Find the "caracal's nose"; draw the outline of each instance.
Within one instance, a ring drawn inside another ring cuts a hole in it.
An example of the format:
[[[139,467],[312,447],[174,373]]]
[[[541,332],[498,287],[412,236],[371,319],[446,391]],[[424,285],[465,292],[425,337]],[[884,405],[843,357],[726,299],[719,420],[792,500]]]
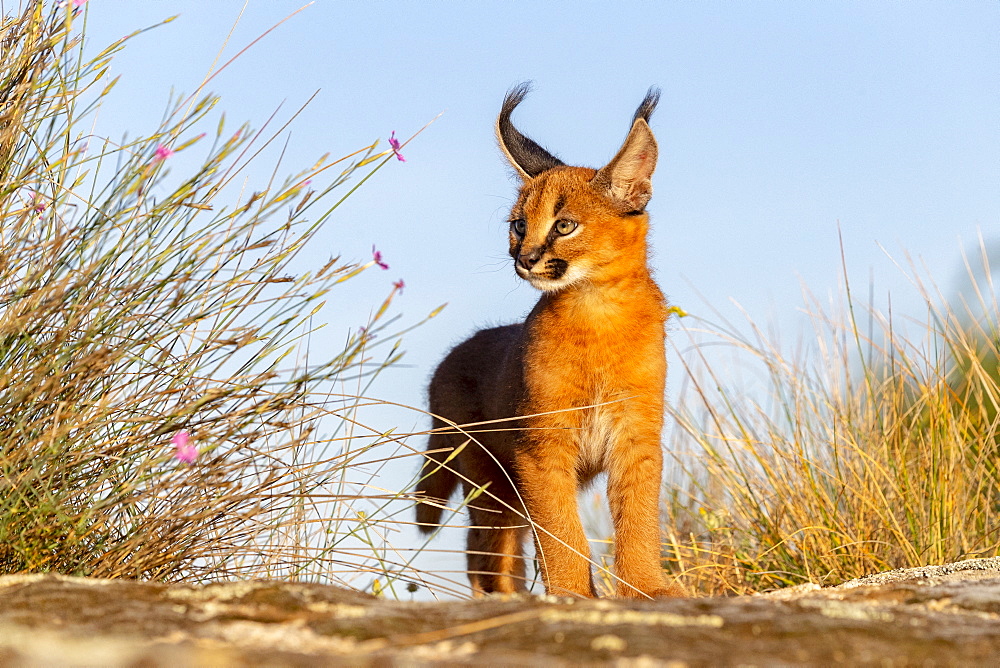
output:
[[[540,250],[536,248],[528,253],[522,253],[518,255],[517,263],[525,269],[530,270],[540,260],[541,256]]]

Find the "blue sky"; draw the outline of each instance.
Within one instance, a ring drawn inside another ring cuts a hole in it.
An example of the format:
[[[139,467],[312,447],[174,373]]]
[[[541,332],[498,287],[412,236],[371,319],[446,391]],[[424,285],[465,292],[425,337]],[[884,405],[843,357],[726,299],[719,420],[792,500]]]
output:
[[[506,254],[506,214],[517,187],[494,144],[493,123],[505,90],[522,80],[534,80],[535,91],[514,115],[518,127],[569,163],[599,167],[617,151],[635,106],[653,83],[664,91],[652,124],[661,149],[650,207],[655,276],[672,302],[695,314],[709,315],[710,307],[738,320],[738,304],[761,324],[773,323],[792,341],[803,327],[801,286],[826,299],[843,285],[838,230],[843,234],[848,279],[865,296],[871,283],[880,306],[891,291],[894,314],[921,315],[920,301],[900,267],[907,253],[918,260],[946,293],[957,284],[963,247],[998,240],[1000,213],[1000,3],[968,0],[958,3],[906,2],[341,2],[318,0],[262,40],[210,84],[231,122],[246,120],[259,127],[282,101],[288,111],[320,92],[292,126],[286,164],[290,173],[326,152],[341,156],[395,131],[405,138],[442,113],[404,152],[408,162],[390,164],[355,194],[323,232],[314,259],[319,262],[332,253],[365,260],[377,244],[392,269],[365,273],[327,308],[329,345],[335,347],[399,277],[408,284],[398,308],[412,322],[445,301],[450,305],[440,316],[406,337],[407,364],[376,384],[373,394],[418,407],[433,366],[451,346],[479,327],[521,319],[538,295],[515,277]],[[136,38],[113,65],[122,80],[102,113],[101,128],[110,134],[153,129],[162,114],[171,87],[188,94],[201,82],[241,10],[242,14],[223,61],[304,3],[277,0],[122,0],[90,0],[87,6],[89,45],[94,51],[124,34],[179,13],[178,20]],[[262,182],[271,165],[258,163]]]

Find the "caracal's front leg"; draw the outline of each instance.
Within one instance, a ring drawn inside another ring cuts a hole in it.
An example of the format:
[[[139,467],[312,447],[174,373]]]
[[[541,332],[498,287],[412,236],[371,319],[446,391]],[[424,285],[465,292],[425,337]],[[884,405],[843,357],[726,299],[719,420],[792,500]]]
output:
[[[681,588],[667,582],[661,567],[659,494],[661,483],[662,460],[659,409],[652,407],[640,414],[622,418],[619,441],[613,444],[608,469],[608,500],[615,531],[615,573],[617,577],[617,594],[621,597],[634,598],[683,596]]]
[[[537,559],[547,594],[595,597],[590,568],[590,549],[579,516],[577,500],[578,485],[576,471],[577,446],[568,438],[572,431],[540,430],[534,433],[543,435],[545,440],[533,442],[530,448],[520,452],[517,459],[520,487],[535,536]]]

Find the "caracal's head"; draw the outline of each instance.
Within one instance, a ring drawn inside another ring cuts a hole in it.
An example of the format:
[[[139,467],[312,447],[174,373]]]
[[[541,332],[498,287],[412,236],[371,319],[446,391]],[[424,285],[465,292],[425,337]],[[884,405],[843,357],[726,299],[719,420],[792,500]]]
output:
[[[659,99],[659,89],[651,88],[635,113],[630,131],[622,147],[607,165],[598,170],[568,166],[516,129],[510,121],[511,113],[531,89],[528,84],[520,84],[508,92],[497,121],[496,132],[501,149],[523,182],[510,215],[509,246],[517,274],[542,291],[556,291],[584,281],[598,282],[609,279],[637,264],[645,265],[645,239],[648,222],[645,208],[652,194],[651,177],[657,160],[657,144],[647,122]]]

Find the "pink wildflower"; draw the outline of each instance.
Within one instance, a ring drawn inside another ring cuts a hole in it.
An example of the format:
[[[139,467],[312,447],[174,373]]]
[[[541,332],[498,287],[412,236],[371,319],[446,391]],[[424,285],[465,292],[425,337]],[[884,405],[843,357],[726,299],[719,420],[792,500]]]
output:
[[[401,294],[405,286],[403,279],[399,279],[399,280],[393,283],[394,288],[398,290]]]
[[[165,145],[161,144],[157,146],[153,160],[153,164],[156,164],[165,160],[173,155],[174,151]]]
[[[381,254],[373,244],[372,249],[374,263],[380,267],[384,270],[389,270],[389,265],[384,262]]]
[[[82,7],[88,0],[72,0],[71,2],[68,0],[59,0],[56,5],[60,9],[64,8],[68,5],[72,6],[74,10],[73,15],[75,16],[82,11]]]
[[[395,131],[392,131],[391,135],[388,141],[391,147],[393,152],[396,156],[399,161],[406,161],[402,154],[400,153],[401,145],[400,141],[394,137]]]
[[[189,434],[185,431],[180,431],[175,433],[172,439],[172,443],[175,447],[175,452],[174,457],[180,461],[189,464],[194,463],[198,455],[198,450],[196,446],[189,444]]]
[[[30,200],[30,205],[33,210],[37,213],[42,213],[46,209],[48,204],[42,197],[39,193],[33,191]]]

